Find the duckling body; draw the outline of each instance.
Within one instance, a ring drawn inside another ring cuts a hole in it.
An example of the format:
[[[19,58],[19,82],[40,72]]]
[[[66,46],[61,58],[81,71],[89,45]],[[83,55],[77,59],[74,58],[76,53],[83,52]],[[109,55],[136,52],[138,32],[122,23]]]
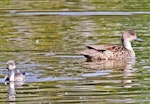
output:
[[[131,41],[137,40],[138,41],[143,41],[139,38],[137,38],[136,33],[132,30],[125,30],[123,34],[122,35],[121,39],[122,43],[122,46],[114,45],[110,44],[102,45],[88,45],[87,48],[89,49],[82,51],[81,51],[78,53],[86,57],[87,59],[87,61],[102,60],[110,60],[124,58],[135,58],[135,53],[131,45]]]

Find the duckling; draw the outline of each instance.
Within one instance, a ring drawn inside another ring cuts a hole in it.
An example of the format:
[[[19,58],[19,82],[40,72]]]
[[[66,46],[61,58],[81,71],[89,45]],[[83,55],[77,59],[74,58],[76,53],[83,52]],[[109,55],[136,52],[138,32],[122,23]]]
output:
[[[8,71],[7,75],[5,77],[5,81],[14,82],[24,81],[25,77],[25,72],[22,72],[18,70],[16,70],[16,66],[14,60],[9,60],[7,63],[7,67]]]

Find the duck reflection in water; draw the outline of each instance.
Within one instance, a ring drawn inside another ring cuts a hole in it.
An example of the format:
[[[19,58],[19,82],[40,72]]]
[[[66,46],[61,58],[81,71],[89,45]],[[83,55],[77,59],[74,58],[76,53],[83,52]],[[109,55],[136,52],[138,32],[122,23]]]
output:
[[[123,77],[117,81],[120,81],[118,82],[119,84],[121,79],[122,86],[125,88],[127,88],[132,87],[133,83],[133,78],[134,80],[136,76],[135,72],[136,68],[134,68],[135,63],[135,59],[131,59],[133,60],[129,59],[129,60],[127,59],[125,60],[103,60],[95,62],[85,62],[83,63],[83,67],[88,69],[92,76],[92,73],[96,73],[102,71],[106,70],[104,71],[110,70],[108,71],[112,70],[112,73],[115,69],[115,71],[119,70],[118,71],[123,73],[118,74],[122,76],[119,77]],[[109,78],[109,74],[111,78],[114,75],[110,73],[107,75]],[[113,81],[113,78],[112,79]]]
[[[23,86],[21,85],[25,84],[21,82],[17,82],[11,81],[10,83],[9,81],[8,88],[8,98],[9,104],[15,104],[16,98],[16,89],[19,88],[23,88]]]
[[[5,77],[5,84],[9,86],[8,91],[8,97],[9,101],[15,101],[16,100],[15,95],[16,97],[16,93],[15,88],[22,87],[23,83],[24,85],[25,76],[25,72],[22,72],[18,70],[16,70],[16,66],[14,60],[9,60],[7,63],[7,67],[8,71],[7,75]]]

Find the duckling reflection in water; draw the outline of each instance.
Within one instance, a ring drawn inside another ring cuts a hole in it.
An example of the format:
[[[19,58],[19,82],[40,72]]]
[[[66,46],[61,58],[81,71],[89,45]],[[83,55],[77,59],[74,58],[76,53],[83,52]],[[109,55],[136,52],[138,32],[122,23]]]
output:
[[[88,45],[87,48],[89,48],[89,49],[77,52],[80,54],[86,57],[87,59],[87,61],[105,60],[113,60],[120,59],[131,58],[135,58],[135,53],[131,45],[131,42],[135,40],[138,41],[143,41],[139,38],[137,38],[136,34],[133,30],[129,29],[127,30],[125,30],[122,35],[121,37],[122,45],[123,46],[111,45],[113,44],[97,45]]]
[[[25,83],[21,82],[17,82],[11,81],[6,85],[8,85],[7,89],[8,87],[8,93],[7,98],[8,96],[8,101],[13,102],[17,101],[16,100],[16,94],[17,96],[16,90],[19,88],[23,88],[23,86],[21,86]]]
[[[21,82],[25,80],[25,72],[22,72],[18,70],[16,70],[16,66],[14,60],[9,60],[7,63],[7,67],[8,71],[7,75],[5,77],[5,82]]]

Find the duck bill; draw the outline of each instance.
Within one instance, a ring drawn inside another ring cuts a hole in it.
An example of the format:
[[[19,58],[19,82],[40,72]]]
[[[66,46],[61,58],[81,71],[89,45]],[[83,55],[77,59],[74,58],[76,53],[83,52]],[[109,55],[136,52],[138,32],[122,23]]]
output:
[[[141,42],[142,42],[144,41],[140,38],[136,38],[135,40]]]

